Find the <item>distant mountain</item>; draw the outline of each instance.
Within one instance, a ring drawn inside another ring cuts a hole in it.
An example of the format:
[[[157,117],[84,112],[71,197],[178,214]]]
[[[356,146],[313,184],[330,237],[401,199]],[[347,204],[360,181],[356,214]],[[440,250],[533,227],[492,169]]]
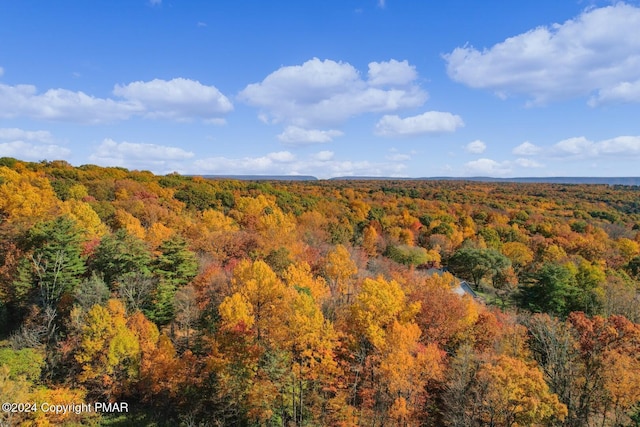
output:
[[[533,183],[577,184],[595,184],[640,186],[640,177],[522,177],[504,178],[482,177],[431,177],[409,178],[385,177],[372,177],[366,176],[358,177],[348,176],[346,177],[339,177],[331,178],[331,180],[424,180],[433,181],[437,180],[454,181],[498,182]]]
[[[229,179],[247,181],[316,181],[319,179],[313,176],[299,175],[200,175],[204,178],[209,179]]]
[[[329,178],[330,181],[348,180],[410,181],[408,180],[425,181],[460,181],[493,182],[534,183],[569,184],[589,184],[612,185],[640,186],[640,177],[521,177],[505,178],[483,177],[420,177],[416,178],[406,177],[388,177],[366,176],[344,176],[340,177]],[[202,175],[203,178],[212,179],[229,179],[245,181],[318,181],[318,177],[307,175]]]

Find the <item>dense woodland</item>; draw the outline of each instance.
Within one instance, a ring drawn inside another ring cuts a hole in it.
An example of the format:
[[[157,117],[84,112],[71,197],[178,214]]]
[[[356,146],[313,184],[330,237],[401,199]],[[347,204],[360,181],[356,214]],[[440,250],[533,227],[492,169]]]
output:
[[[371,426],[640,426],[640,187],[623,186],[404,181],[247,182],[167,175],[88,165],[75,168],[63,161],[29,163],[3,157],[0,161],[0,401],[66,403],[106,401],[130,403],[129,414],[82,414],[0,413],[0,425]],[[470,282],[477,292],[477,299],[452,292],[460,278]],[[446,268],[449,273],[433,274],[435,268]]]

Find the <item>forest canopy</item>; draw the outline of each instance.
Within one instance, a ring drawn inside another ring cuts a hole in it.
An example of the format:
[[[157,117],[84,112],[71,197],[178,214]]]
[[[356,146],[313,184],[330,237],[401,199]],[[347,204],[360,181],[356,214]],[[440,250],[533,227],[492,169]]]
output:
[[[0,158],[0,397],[3,402],[129,402],[128,414],[72,413],[59,414],[2,412],[0,425],[89,425],[366,426],[619,426],[640,424],[640,186],[626,186],[440,181],[244,181],[170,175],[88,165],[74,167],[63,161],[32,163]]]

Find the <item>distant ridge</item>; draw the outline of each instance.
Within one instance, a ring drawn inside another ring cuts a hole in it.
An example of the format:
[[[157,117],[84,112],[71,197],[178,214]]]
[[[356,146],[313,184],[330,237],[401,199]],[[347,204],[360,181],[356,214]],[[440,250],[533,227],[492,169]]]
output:
[[[319,179],[313,176],[301,175],[200,175],[204,178],[209,179],[227,179],[247,181],[316,181]]]
[[[343,176],[328,179],[331,181],[379,180],[380,181],[463,181],[486,182],[537,183],[562,184],[590,184],[640,186],[640,177],[518,177],[506,178],[484,177],[394,177],[366,176]],[[209,179],[228,179],[246,181],[319,181],[317,177],[309,175],[199,175],[204,178]]]
[[[542,183],[565,184],[590,184],[613,185],[619,185],[640,186],[640,177],[521,177],[505,178],[483,177],[422,177],[418,178],[382,177],[375,177],[363,176],[359,177],[349,176],[344,177],[337,177],[329,179],[331,180],[400,180],[435,181],[439,180],[448,181],[464,181],[487,182],[502,182],[525,183]]]

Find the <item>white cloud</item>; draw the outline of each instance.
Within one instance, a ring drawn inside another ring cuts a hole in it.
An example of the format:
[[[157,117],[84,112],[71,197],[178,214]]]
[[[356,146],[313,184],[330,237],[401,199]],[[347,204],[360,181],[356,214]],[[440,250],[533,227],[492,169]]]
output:
[[[0,77],[4,74],[4,70],[3,67],[0,67]]]
[[[0,128],[0,141],[5,141],[0,143],[0,157],[14,157],[19,159],[32,161],[37,160],[53,160],[64,159],[71,153],[70,149],[54,144],[54,139],[52,135],[49,131],[39,130],[34,131],[17,128]]]
[[[234,109],[230,101],[213,86],[206,86],[196,81],[180,78],[167,81],[157,79],[149,82],[134,82],[124,86],[116,85],[113,90],[114,94],[125,99],[97,98],[80,91],[76,92],[63,89],[50,89],[40,94],[34,85],[19,85],[13,86],[0,84],[0,118],[26,117],[36,119],[76,122],[93,124],[124,120],[138,115],[151,118],[165,118],[183,120],[195,118],[214,119]]]
[[[519,166],[525,168],[540,168],[544,167],[542,164],[531,159],[527,158],[519,158],[515,160],[515,163]]]
[[[498,162],[494,160],[486,158],[483,158],[465,163],[465,175],[470,176],[481,176],[498,177],[511,174],[512,170],[511,165],[509,161]]]
[[[453,132],[458,128],[465,125],[461,117],[447,112],[430,111],[416,116],[401,118],[396,115],[384,115],[375,126],[375,133],[380,136],[396,137],[401,136],[412,136],[424,134],[432,134]]]
[[[277,153],[270,153],[263,156],[238,158],[213,157],[196,160],[190,168],[192,173],[199,174],[259,174],[282,175],[311,175],[321,178],[327,178],[339,176],[401,176],[406,167],[403,163],[395,162],[376,162],[352,160],[334,160],[334,153],[330,151],[321,151],[310,156],[306,159],[296,159],[290,156],[286,156],[290,161],[284,162],[276,160]]]
[[[53,137],[49,131],[30,131],[17,128],[0,128],[0,140],[22,140],[35,141],[47,143],[51,143],[53,141]]]
[[[368,79],[368,83],[373,86],[396,85],[407,85],[417,79],[417,73],[414,66],[410,65],[407,60],[399,61],[392,59],[387,62],[373,62],[369,63]]]
[[[24,160],[32,160],[36,161],[43,160],[57,160],[66,158],[71,152],[69,149],[57,145],[49,144],[36,144],[19,140],[1,143],[0,144],[0,157],[12,157]]]
[[[596,153],[594,150],[594,143],[588,140],[584,137],[573,137],[561,141],[557,143],[553,146],[552,151],[558,154],[565,155],[595,155]]]
[[[625,159],[631,157],[640,157],[640,136],[621,136],[596,142],[591,141],[584,137],[576,137],[563,140],[553,145],[551,151],[552,155],[563,157],[600,157],[607,156]]]
[[[149,2],[152,6],[156,6],[161,5],[162,1],[163,0],[149,0]]]
[[[194,157],[194,153],[175,147],[144,143],[117,142],[111,139],[105,139],[89,157],[90,161],[99,165],[110,166],[120,166],[129,168],[144,169],[150,169],[156,172],[177,170],[175,165],[183,161]]]
[[[331,142],[336,137],[343,135],[343,132],[336,130],[305,129],[297,126],[287,126],[283,132],[277,136],[281,142],[288,144],[303,144],[324,143]]]
[[[386,0],[378,0],[378,6],[381,8],[385,8],[386,4]]]
[[[640,136],[622,136],[606,140],[596,143],[596,148],[599,154],[609,155],[613,155],[636,156],[640,155]]]
[[[480,154],[484,152],[485,151],[487,146],[484,142],[479,140],[475,140],[467,144],[465,148],[467,152],[476,154]]]
[[[0,84],[0,118],[13,118],[21,116],[38,119],[69,121],[85,123],[99,123],[126,119],[135,114],[142,112],[142,107],[136,103],[97,98],[81,92],[75,92],[63,89],[51,89],[41,94],[37,93],[36,87],[32,85],[20,85],[12,86]]]
[[[295,160],[295,156],[291,153],[287,151],[279,151],[281,152],[277,152],[269,153],[267,156],[269,159],[275,162],[284,163],[289,163],[294,161]]]
[[[148,117],[155,118],[188,119],[198,117],[206,119],[214,118],[221,114],[227,113],[233,110],[231,102],[215,86],[206,86],[197,81],[181,78],[176,78],[168,81],[157,79],[147,82],[137,81],[124,86],[116,85],[113,91],[114,95],[122,97],[132,102],[141,104],[144,108]]]
[[[628,101],[640,101],[636,86],[640,78],[640,38],[636,36],[640,24],[640,8],[620,2],[608,7],[588,9],[574,19],[546,27],[539,27],[515,36],[482,51],[469,46],[459,47],[445,56],[448,74],[452,79],[475,88],[491,89],[503,96],[521,94],[531,98],[534,103],[543,103],[558,99],[588,95],[594,91],[599,91],[599,97],[591,100],[592,104],[621,98]]]
[[[366,113],[379,113],[390,112],[422,105],[427,100],[427,94],[417,86],[408,84],[406,74],[397,80],[407,82],[384,90],[362,79],[358,71],[351,64],[314,58],[300,65],[294,66],[283,66],[266,77],[262,82],[250,84],[239,93],[239,98],[245,102],[261,109],[259,116],[263,121],[270,123],[284,123],[305,128],[339,124],[351,117]],[[389,63],[369,63],[370,69],[395,67],[406,68],[400,61],[394,66]],[[383,79],[384,73],[380,70],[379,78]]]
[[[532,156],[537,154],[541,152],[541,148],[527,141],[526,141],[513,149],[512,152],[514,155],[523,156]]]
[[[324,150],[326,151],[321,151],[313,155],[313,159],[324,162],[327,161],[331,160],[334,156],[334,152]]]
[[[599,90],[597,96],[592,97],[589,101],[589,106],[596,106],[602,104],[620,103],[619,102],[625,103],[640,102],[640,80],[633,82],[622,82],[612,87]]]

